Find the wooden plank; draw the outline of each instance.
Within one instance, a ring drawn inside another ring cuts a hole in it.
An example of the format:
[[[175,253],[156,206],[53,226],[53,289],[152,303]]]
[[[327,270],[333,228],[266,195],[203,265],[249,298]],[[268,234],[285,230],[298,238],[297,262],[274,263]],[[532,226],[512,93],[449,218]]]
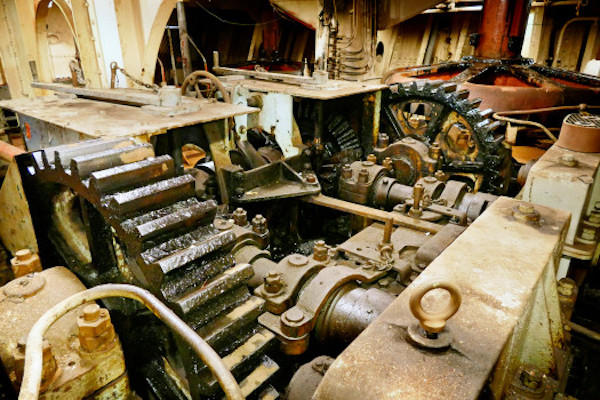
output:
[[[143,35],[141,9],[139,0],[115,0],[114,4],[124,66],[125,70],[136,76],[141,75],[145,43]],[[129,81],[131,86],[133,83]]]
[[[78,132],[94,138],[105,137],[150,136],[164,133],[171,129],[226,119],[233,116],[257,112],[258,109],[244,106],[221,103],[212,103],[207,100],[204,101],[205,105],[198,110],[190,113],[180,114],[175,117],[154,114],[137,107],[84,99],[63,99],[55,97],[39,97],[31,99],[8,100],[0,102],[0,107],[7,108],[30,117],[46,121],[52,124]]]
[[[296,97],[324,100],[328,100],[357,94],[361,94],[381,90],[388,87],[387,85],[367,83],[340,81],[328,81],[333,85],[333,89],[322,88],[316,89],[308,89],[300,86],[278,82],[253,79],[245,79],[238,81],[240,85],[251,90],[266,92],[273,92],[287,94]]]
[[[428,46],[431,34],[434,19],[434,15],[428,15],[427,22],[418,55],[416,65],[421,65],[424,63],[426,51]]]
[[[598,40],[600,33],[600,23],[594,23],[591,27],[587,40],[584,54],[582,60],[580,68],[580,72],[583,72],[587,63],[591,60],[595,59],[600,49],[600,40]]]
[[[0,190],[0,238],[4,246],[13,254],[18,250],[23,249],[29,249],[33,252],[39,252],[28,203],[26,199],[18,167],[14,158],[10,163],[6,177]]]
[[[95,44],[99,38],[95,38],[90,21],[88,10],[89,3],[85,0],[71,0],[73,19],[77,36],[77,41],[79,45],[79,53],[85,78],[89,85],[95,87],[102,87],[102,80],[103,72],[99,65],[98,58],[102,54],[97,54]]]

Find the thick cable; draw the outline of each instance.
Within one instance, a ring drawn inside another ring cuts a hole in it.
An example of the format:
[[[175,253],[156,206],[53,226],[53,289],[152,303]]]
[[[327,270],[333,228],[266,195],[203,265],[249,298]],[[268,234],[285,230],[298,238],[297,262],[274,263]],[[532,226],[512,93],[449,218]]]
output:
[[[68,312],[86,303],[96,300],[113,297],[123,297],[138,301],[143,304],[150,310],[173,331],[177,332],[181,337],[207,366],[216,378],[228,399],[240,400],[244,398],[241,390],[235,379],[223,361],[210,345],[163,303],[149,292],[136,286],[123,284],[104,284],[82,291],[58,303],[43,314],[34,325],[29,333],[26,345],[25,361],[23,379],[18,400],[38,400],[43,367],[42,350],[43,337],[52,324]]]

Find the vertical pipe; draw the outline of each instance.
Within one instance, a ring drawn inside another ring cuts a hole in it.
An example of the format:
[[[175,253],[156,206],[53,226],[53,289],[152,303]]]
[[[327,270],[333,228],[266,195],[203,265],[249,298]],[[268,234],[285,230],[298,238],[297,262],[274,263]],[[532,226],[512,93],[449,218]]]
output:
[[[167,32],[169,45],[171,64],[173,72],[175,86],[178,86],[177,70],[175,60],[172,38],[170,27],[167,27]]]
[[[184,77],[187,77],[192,71],[190,53],[188,38],[187,25],[184,1],[177,1],[177,14],[179,30],[180,42],[180,48],[182,60],[182,65]]]
[[[479,58],[490,59],[505,59],[518,57],[520,56],[531,0],[486,0],[484,3],[482,17],[479,32],[479,37],[475,52],[475,56]]]

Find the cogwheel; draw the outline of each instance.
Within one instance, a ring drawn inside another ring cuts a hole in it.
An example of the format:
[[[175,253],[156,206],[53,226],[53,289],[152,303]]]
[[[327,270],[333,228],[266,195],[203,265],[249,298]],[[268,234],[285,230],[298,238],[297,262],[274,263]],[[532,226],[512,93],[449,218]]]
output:
[[[445,172],[470,177],[474,180],[474,188],[501,195],[506,191],[510,177],[511,162],[510,153],[504,144],[504,134],[499,128],[501,123],[491,120],[492,110],[481,110],[477,107],[482,102],[478,99],[472,101],[468,99],[469,90],[457,90],[456,84],[439,81],[414,81],[406,84],[398,83],[390,87],[383,104],[384,119],[383,123],[397,139],[409,136],[419,140],[430,146],[435,143],[440,147],[443,161],[442,168]]]
[[[132,283],[151,291],[170,307],[218,352],[239,382],[243,393],[256,398],[279,368],[267,353],[276,340],[274,335],[259,325],[257,319],[264,309],[264,300],[250,293],[247,284],[254,272],[250,264],[236,264],[231,251],[242,235],[253,235],[248,228],[235,225],[230,220],[217,218],[217,204],[215,200],[202,201],[196,197],[194,178],[188,174],[178,174],[174,160],[168,155],[156,156],[151,144],[139,144],[127,138],[108,141],[96,140],[33,152],[23,176],[27,196],[36,214],[36,231],[41,236],[47,234],[56,251],[71,269],[89,286],[113,282]],[[203,362],[189,352],[189,348],[155,322],[146,312],[119,301],[104,302],[118,316],[119,332],[132,357],[140,358],[134,365],[143,370],[133,375],[146,379],[141,385],[157,399],[222,398],[220,386]]]

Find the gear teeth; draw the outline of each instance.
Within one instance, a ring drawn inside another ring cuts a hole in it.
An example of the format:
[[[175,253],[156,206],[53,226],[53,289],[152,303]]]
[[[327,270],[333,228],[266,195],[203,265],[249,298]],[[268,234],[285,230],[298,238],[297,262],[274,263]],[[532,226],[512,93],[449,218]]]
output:
[[[167,274],[205,256],[214,251],[234,243],[236,238],[234,233],[230,231],[221,231],[209,225],[210,226],[203,226],[193,231],[166,241],[141,253],[141,258],[148,268],[159,269],[162,274]]]
[[[196,204],[190,204],[186,202],[187,207],[181,208],[172,205],[164,209],[157,211],[162,211],[163,216],[154,218],[146,222],[134,226],[128,230],[141,241],[145,241],[171,231],[176,231],[186,227],[192,227],[200,223],[208,223],[212,221],[216,215],[217,207],[216,201],[212,200],[204,202],[199,202],[196,198],[192,198]],[[132,220],[127,220],[121,225],[125,225]]]
[[[469,90],[468,90],[462,89],[464,90],[456,91],[455,93],[455,97],[459,100],[467,100],[469,96],[470,93]]]
[[[82,178],[87,177],[93,172],[123,165],[128,163],[140,161],[154,156],[154,151],[152,145],[145,143],[114,149],[107,150],[102,152],[89,154],[75,157],[71,159],[70,166],[72,173],[76,174]]]
[[[124,216],[137,212],[159,208],[167,204],[191,197],[195,195],[195,182],[193,177],[189,175],[182,175],[128,191],[111,195],[108,201],[108,206],[111,211],[120,216]]]
[[[46,155],[50,156],[48,161],[58,167],[59,165],[65,168],[70,167],[71,160],[76,157],[97,153],[104,152],[108,150],[130,146],[136,144],[130,139],[105,140],[93,140],[87,141],[74,145],[66,145],[53,148],[53,152]]]
[[[98,194],[104,194],[128,188],[141,186],[160,179],[168,179],[175,176],[174,160],[169,156],[165,155],[131,163],[99,171],[93,172],[90,177],[90,187],[94,188]]]
[[[477,108],[481,105],[482,101],[480,98],[475,98],[477,99],[470,100],[469,102],[469,106],[472,110],[479,109]]]
[[[494,111],[490,108],[487,109],[483,110],[482,109],[479,113],[480,117],[484,119],[489,118],[494,114]]]
[[[440,90],[445,93],[451,93],[456,91],[457,89],[457,84],[455,83],[445,83],[441,85],[439,89]]]

